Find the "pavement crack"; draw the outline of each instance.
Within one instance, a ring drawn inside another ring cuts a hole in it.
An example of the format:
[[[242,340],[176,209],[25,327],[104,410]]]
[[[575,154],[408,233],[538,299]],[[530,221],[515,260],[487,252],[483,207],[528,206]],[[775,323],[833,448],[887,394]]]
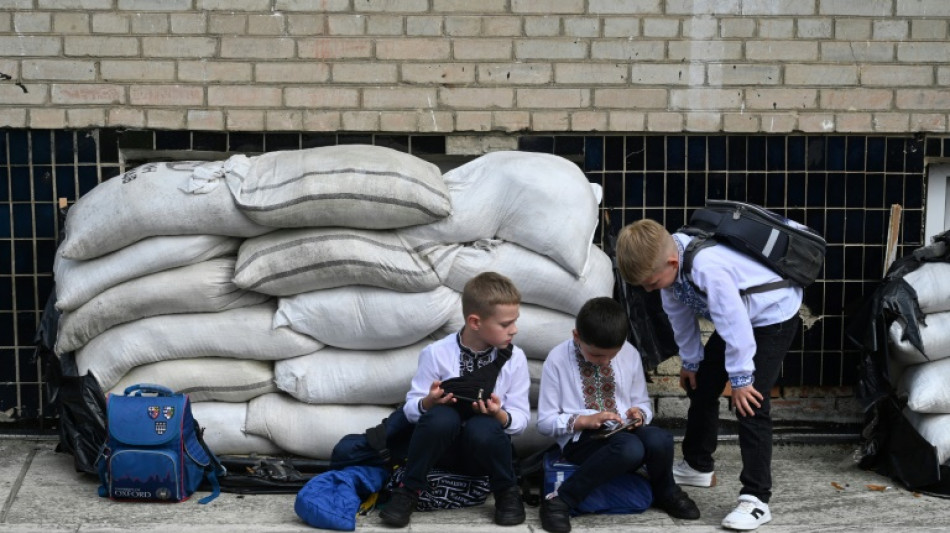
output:
[[[0,511],[0,524],[6,523],[9,512],[18,494],[18,492],[37,452],[37,448],[35,447],[30,450],[27,456],[2,508]]]

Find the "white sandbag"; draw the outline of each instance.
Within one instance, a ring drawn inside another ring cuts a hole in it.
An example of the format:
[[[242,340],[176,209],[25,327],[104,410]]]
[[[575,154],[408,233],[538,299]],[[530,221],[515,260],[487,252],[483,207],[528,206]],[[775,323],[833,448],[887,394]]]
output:
[[[243,237],[260,235],[274,229],[254,223],[237,208],[227,187],[217,187],[207,191],[186,192],[181,188],[186,186],[199,162],[169,162],[165,163],[148,163],[101,183],[79,199],[68,211],[65,224],[65,239],[58,252],[64,257],[76,260],[91,259],[125,247],[147,237],[163,235],[220,235]]]
[[[250,166],[245,176],[233,171],[227,174],[227,181],[239,209],[256,222],[263,225],[285,228],[338,226],[369,229],[386,229],[429,223],[447,216],[451,211],[449,194],[438,167],[413,155],[384,147],[369,145],[337,145],[301,150],[273,152],[250,158]]]
[[[939,360],[906,367],[898,383],[898,395],[902,398],[906,398],[908,408],[919,413],[935,413],[946,414],[950,413],[950,357]]]
[[[540,434],[537,429],[537,424],[538,414],[536,408],[532,408],[528,425],[523,433],[512,437],[512,443],[518,456],[524,457],[548,448],[552,445],[556,444],[556,440],[552,437],[545,436]]]
[[[396,404],[404,401],[417,367],[420,352],[432,342],[427,340],[405,347],[386,350],[350,350],[328,347],[313,353],[276,362],[274,370],[277,387],[302,402],[317,404]]]
[[[248,433],[267,438],[286,451],[300,456],[323,460],[329,460],[333,448],[342,437],[348,434],[361,433],[377,425],[393,411],[394,406],[362,405],[316,405],[300,402],[285,394],[275,393],[261,396],[250,401],[248,405],[246,428]]]
[[[918,324],[924,352],[923,354],[907,340],[903,338],[906,325],[903,319],[897,319],[892,322],[889,328],[889,336],[893,347],[892,354],[896,360],[905,365],[910,365],[939,360],[950,356],[950,312],[933,313],[925,316],[926,325],[922,323]]]
[[[192,406],[193,416],[203,430],[203,439],[215,455],[249,455],[253,454],[264,455],[282,454],[283,450],[264,437],[249,434],[245,431],[247,408],[247,403],[201,402],[194,402]]]
[[[950,279],[950,263],[942,262],[926,262],[913,271],[905,275],[903,279],[916,291],[918,303],[923,313],[928,314],[950,311],[950,283],[946,282]]]
[[[123,394],[126,388],[134,384],[146,383],[162,385],[176,392],[188,394],[193,402],[217,401],[222,402],[246,402],[260,395],[278,391],[274,378],[274,363],[270,361],[247,360],[230,358],[205,357],[154,362],[135,367],[128,372],[108,391],[115,394]]]
[[[311,336],[330,346],[355,350],[380,350],[410,345],[425,338],[445,324],[452,314],[460,314],[460,294],[446,287],[438,287],[432,291],[409,293],[365,286],[348,286],[308,292],[280,299],[274,319],[274,327],[287,326],[294,330]]]
[[[540,382],[543,366],[543,361],[529,359],[527,361],[531,384],[529,390],[529,404],[533,410],[537,408],[540,389]]]
[[[92,371],[103,390],[111,389],[119,379],[134,367],[152,362],[200,357],[223,357],[258,360],[279,360],[314,352],[324,347],[319,341],[286,328],[272,328],[271,324],[276,302],[268,303],[216,313],[165,315],[146,318],[113,327],[95,338],[76,353],[76,362],[80,376]]]
[[[280,230],[260,237],[245,240],[238,254],[234,281],[241,288],[278,296],[285,296],[323,289],[354,285],[365,285],[405,292],[423,292],[433,290],[441,284],[437,276],[425,259],[409,248],[395,231],[376,231],[345,228],[309,228]]]
[[[433,223],[406,228],[406,237],[416,250],[437,243],[445,244],[473,242],[482,239],[502,239],[549,257],[574,275],[579,276],[585,272],[591,243],[598,220],[599,185],[591,184],[576,163],[555,155],[512,151],[488,153],[443,175],[451,197],[452,215]]]
[[[551,350],[558,344],[571,337],[575,324],[575,316],[555,310],[531,304],[521,304],[520,309],[520,315],[516,323],[518,330],[513,342],[525,352],[527,358],[543,361]]]
[[[454,290],[461,292],[468,280],[480,273],[488,271],[498,272],[510,278],[521,292],[523,301],[576,315],[584,303],[591,298],[613,295],[614,275],[611,259],[599,248],[591,243],[589,267],[583,276],[577,277],[549,258],[513,243],[495,240],[483,240],[458,249],[443,283]],[[437,248],[429,251],[438,255],[441,250]]]
[[[232,282],[235,259],[232,255],[190,265],[171,269],[126,281],[104,291],[76,309],[63,313],[60,319],[55,351],[60,354],[75,350],[83,346],[91,339],[113,326],[147,317],[168,314],[218,312],[263,303],[272,297],[267,295],[241,290]]]
[[[237,238],[211,235],[190,235],[186,236],[166,236],[149,238],[95,259],[84,261],[67,259],[58,253],[54,261],[54,276],[56,284],[56,308],[62,311],[72,311],[107,289],[123,282],[172,268],[196,263],[223,256],[236,254],[243,240]]]
[[[903,414],[923,438],[936,448],[937,457],[939,464],[945,464],[950,458],[950,414],[923,414],[917,413],[908,409],[904,409]]]

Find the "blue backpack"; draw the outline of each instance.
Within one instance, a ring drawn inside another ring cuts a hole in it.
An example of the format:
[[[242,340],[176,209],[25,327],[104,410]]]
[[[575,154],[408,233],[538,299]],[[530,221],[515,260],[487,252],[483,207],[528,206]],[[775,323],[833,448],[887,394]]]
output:
[[[139,384],[128,387],[122,395],[109,394],[107,401],[107,439],[97,461],[97,468],[102,485],[98,495],[116,500],[135,501],[179,502],[188,498],[207,477],[212,487],[212,494],[200,500],[201,505],[207,503],[221,494],[217,476],[226,474],[225,469],[201,439],[201,430],[193,417],[188,396],[159,385]]]

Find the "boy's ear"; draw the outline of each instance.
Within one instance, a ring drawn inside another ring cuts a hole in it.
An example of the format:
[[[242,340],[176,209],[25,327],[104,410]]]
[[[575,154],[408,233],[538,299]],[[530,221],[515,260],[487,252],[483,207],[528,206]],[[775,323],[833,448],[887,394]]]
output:
[[[481,321],[481,319],[478,315],[473,313],[466,316],[465,319],[465,324],[466,328],[475,331],[479,330]]]
[[[580,341],[580,338],[578,333],[576,329],[572,329],[572,334],[574,342],[577,343]]]

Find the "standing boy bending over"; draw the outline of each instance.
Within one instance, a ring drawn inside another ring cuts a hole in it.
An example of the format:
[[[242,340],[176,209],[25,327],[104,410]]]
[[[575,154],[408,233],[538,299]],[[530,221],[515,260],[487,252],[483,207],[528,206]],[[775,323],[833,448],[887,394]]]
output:
[[[525,512],[514,469],[510,436],[522,433],[529,421],[529,399],[530,377],[524,352],[510,343],[517,331],[515,323],[519,316],[520,294],[509,278],[496,273],[487,272],[471,278],[462,291],[462,309],[465,322],[462,329],[426,347],[420,354],[417,370],[404,406],[406,416],[415,426],[410,442],[403,485],[394,489],[392,498],[379,515],[390,526],[403,527],[409,524],[411,513],[415,510],[420,491],[427,489],[427,474],[436,465],[454,472],[475,475],[488,475],[495,502],[494,522],[499,525],[516,525],[525,521]],[[500,352],[511,357],[501,367],[490,396],[475,402],[464,401],[442,390],[443,381],[472,373],[495,361]]]
[[[672,435],[664,429],[647,425],[653,417],[639,353],[627,342],[628,322],[622,306],[610,298],[602,297],[587,301],[577,315],[573,338],[558,345],[549,353],[543,365],[538,408],[538,429],[541,434],[555,437],[562,450],[562,457],[580,466],[555,492],[546,496],[540,509],[543,529],[555,533],[570,532],[570,509],[575,508],[598,486],[625,472],[633,472],[645,465],[656,505],[674,518],[697,519],[701,515],[694,502],[676,484],[671,470],[674,453]],[[635,421],[633,427],[606,438],[595,438],[597,431],[607,421],[625,422]]]
[[[742,290],[780,280],[780,276],[755,260],[723,245],[704,248],[694,256],[689,281],[680,268],[691,237],[681,233],[672,234],[653,220],[641,220],[622,228],[617,243],[618,268],[624,279],[649,291],[660,289],[664,309],[669,317],[682,360],[680,383],[690,399],[685,436],[682,444],[684,460],[673,467],[679,484],[707,487],[715,485],[713,454],[716,450],[720,399],[728,379],[739,425],[739,443],[743,467],[739,478],[742,484],[738,506],[723,519],[722,527],[739,530],[752,530],[772,519],[768,504],[771,494],[772,421],[770,414],[770,393],[779,376],[783,360],[801,324],[798,313],[802,300],[802,288],[789,287],[747,294]],[[717,329],[703,348],[696,316],[709,318]]]

